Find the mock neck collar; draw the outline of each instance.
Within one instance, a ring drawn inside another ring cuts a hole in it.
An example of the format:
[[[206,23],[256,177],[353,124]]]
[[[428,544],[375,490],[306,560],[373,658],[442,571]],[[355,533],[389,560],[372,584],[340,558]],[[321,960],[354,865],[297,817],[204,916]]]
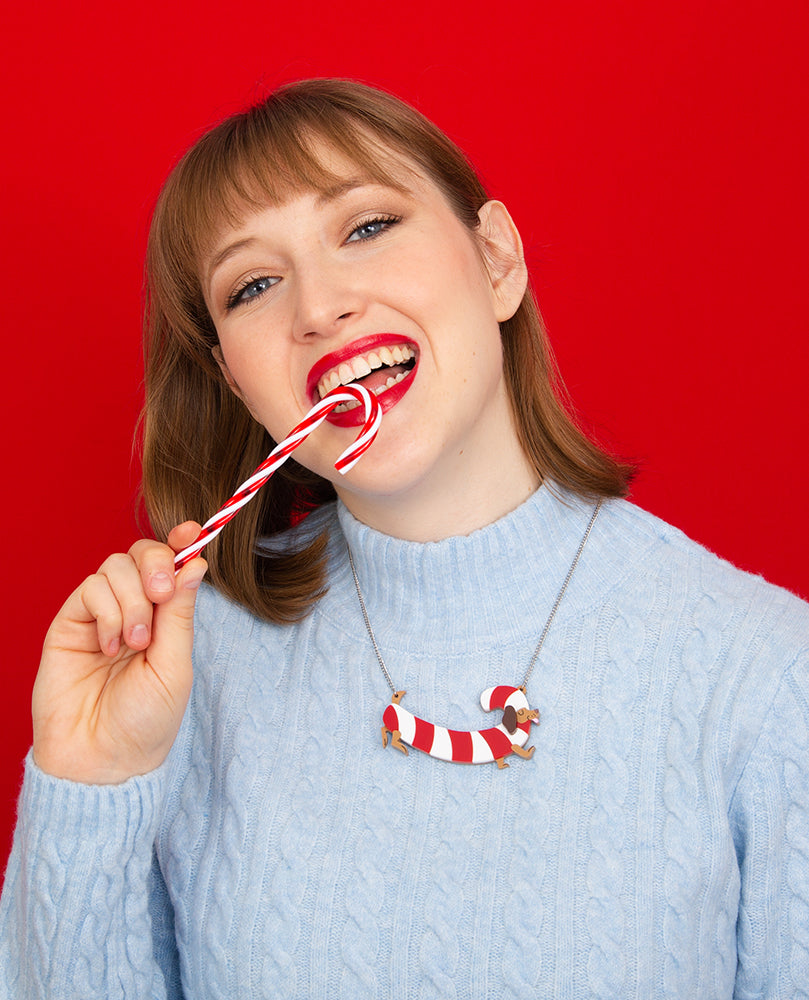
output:
[[[336,511],[343,538],[333,538],[334,567],[333,586],[340,593],[346,615],[360,613],[344,545],[350,546],[368,613],[380,644],[413,652],[448,649],[472,651],[501,643],[535,641],[547,618],[571,564],[592,513],[592,504],[543,485],[524,503],[507,515],[468,535],[426,543],[406,541],[380,533],[355,519],[340,501]],[[586,549],[563,602],[583,601],[582,587],[574,587],[577,577],[585,575]]]

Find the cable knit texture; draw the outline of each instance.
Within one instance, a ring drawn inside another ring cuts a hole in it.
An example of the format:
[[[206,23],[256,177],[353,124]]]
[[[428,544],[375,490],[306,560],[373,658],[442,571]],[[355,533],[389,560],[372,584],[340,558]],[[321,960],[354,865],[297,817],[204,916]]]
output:
[[[527,697],[542,719],[532,730],[533,759],[508,758],[509,767],[450,764],[381,744],[381,716],[390,696],[365,630],[346,559],[348,538],[380,648],[409,711],[454,729],[481,729],[500,721],[480,708],[479,693],[495,683],[518,684],[591,514],[588,506],[543,488],[517,511],[471,536],[424,545],[387,538],[358,523],[340,506],[318,514],[330,527],[330,590],[299,627],[267,626],[206,586],[198,601],[194,687],[184,723],[169,759],[157,772],[112,788],[84,787],[46,777],[29,759],[0,913],[0,995],[17,998],[218,998],[561,998],[809,998],[809,608],[796,598],[730,566],[626,501],[605,503],[531,678]]]

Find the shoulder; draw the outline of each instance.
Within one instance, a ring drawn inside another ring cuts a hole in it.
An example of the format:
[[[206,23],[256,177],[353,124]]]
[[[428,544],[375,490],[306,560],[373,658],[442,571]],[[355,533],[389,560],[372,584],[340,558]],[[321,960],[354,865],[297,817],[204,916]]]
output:
[[[204,583],[200,589],[195,609],[193,654],[196,688],[198,679],[214,676],[226,669],[238,675],[244,675],[252,670],[256,661],[277,661],[297,640],[301,624],[278,624],[264,620],[242,605],[223,594],[210,584]]]
[[[286,643],[294,639],[294,627],[274,624],[263,620],[241,605],[223,594],[210,584],[204,583],[200,589],[195,612],[195,651],[218,649],[223,650],[232,645],[247,647],[257,643]],[[259,538],[256,552],[261,555],[291,554],[304,548],[324,532],[331,533],[337,522],[335,505],[331,503],[319,508],[291,529],[268,538]]]
[[[600,527],[602,549],[611,550],[609,559],[616,580],[635,581],[638,585],[670,588],[672,598],[678,597],[683,609],[711,605],[719,618],[730,613],[736,621],[746,611],[757,612],[756,617],[778,629],[782,639],[806,650],[809,646],[809,605],[797,596],[755,574],[742,570],[690,538],[680,530],[628,501],[619,500],[606,503]]]
[[[194,626],[194,650],[195,666],[200,665],[207,659],[228,658],[234,654],[239,655],[246,649],[254,645],[257,640],[265,641],[276,632],[280,634],[280,630],[271,624],[263,621],[243,606],[224,595],[209,583],[202,583],[196,603]]]
[[[208,583],[203,583],[197,599],[194,626],[194,686],[196,698],[207,700],[221,689],[232,694],[234,686],[249,685],[256,672],[266,673],[268,663],[275,671],[292,655],[306,633],[311,616],[298,624],[277,624],[264,620]],[[269,539],[259,539],[258,554],[291,553],[306,546],[326,530],[334,538],[333,529],[337,522],[334,504],[328,504],[314,512],[293,528]],[[229,682],[223,687],[223,681],[226,674]],[[335,548],[332,540],[330,550]]]
[[[683,713],[701,717],[708,730],[732,734],[736,746],[751,748],[789,688],[795,704],[805,698],[809,681],[809,605],[793,594],[729,563],[666,523],[626,501],[607,503],[598,543],[612,569],[612,586],[606,599],[618,615],[640,623],[639,631],[655,640],[647,652],[666,675],[672,705]]]

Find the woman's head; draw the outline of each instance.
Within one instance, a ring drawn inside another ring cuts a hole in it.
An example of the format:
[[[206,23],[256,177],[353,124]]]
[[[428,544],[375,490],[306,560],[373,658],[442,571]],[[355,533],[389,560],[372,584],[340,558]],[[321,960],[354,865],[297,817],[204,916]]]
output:
[[[433,124],[410,107],[390,95],[351,81],[314,79],[282,87],[263,102],[222,122],[203,136],[181,160],[164,187],[153,218],[147,261],[151,295],[158,298],[159,308],[166,311],[191,350],[199,344],[202,332],[205,352],[216,339],[201,293],[198,265],[223,227],[235,224],[247,212],[284,201],[296,192],[327,190],[337,180],[324,165],[318,150],[326,144],[351,163],[364,175],[383,184],[396,183],[391,167],[400,176],[402,166],[410,161],[440,187],[459,219],[473,231],[477,226],[477,214],[488,195],[459,149]]]
[[[349,81],[311,80],[284,87],[257,106],[226,121],[206,134],[186,155],[167,181],[155,212],[148,252],[147,395],[143,490],[155,528],[162,535],[181,517],[206,517],[256,465],[272,445],[267,433],[231,392],[217,362],[218,336],[206,302],[199,271],[224,230],[237,230],[242,220],[266,206],[279,206],[306,192],[328,192],[345,177],[331,163],[352,164],[361,176],[386,187],[408,186],[408,172],[425,177],[439,189],[456,219],[466,228],[484,260],[490,248],[479,228],[479,213],[488,195],[463,155],[440,130],[410,107],[382,92]],[[554,374],[539,316],[529,292],[500,326],[505,376],[520,443],[539,475],[586,495],[613,495],[624,491],[626,473],[595,449],[573,426],[557,398]],[[252,553],[256,535],[284,529],[297,509],[332,496],[329,484],[289,462],[248,516],[240,515],[239,529],[225,533],[218,549],[209,553],[215,582],[244,601],[243,590],[258,578],[271,586],[267,561],[255,562]]]

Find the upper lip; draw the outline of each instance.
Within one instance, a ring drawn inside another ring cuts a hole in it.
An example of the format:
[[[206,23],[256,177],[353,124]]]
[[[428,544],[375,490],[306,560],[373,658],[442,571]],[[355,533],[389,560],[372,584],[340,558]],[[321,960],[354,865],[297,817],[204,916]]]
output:
[[[310,399],[317,403],[319,398],[318,385],[324,377],[335,371],[339,372],[340,365],[348,365],[352,379],[363,377],[353,370],[352,363],[364,358],[367,362],[367,356],[379,352],[382,348],[407,347],[417,355],[418,350],[417,345],[406,337],[393,333],[383,333],[357,339],[325,355],[314,364],[307,377],[307,392]],[[370,367],[374,367],[373,358]],[[340,376],[340,381],[344,383],[344,379]]]

